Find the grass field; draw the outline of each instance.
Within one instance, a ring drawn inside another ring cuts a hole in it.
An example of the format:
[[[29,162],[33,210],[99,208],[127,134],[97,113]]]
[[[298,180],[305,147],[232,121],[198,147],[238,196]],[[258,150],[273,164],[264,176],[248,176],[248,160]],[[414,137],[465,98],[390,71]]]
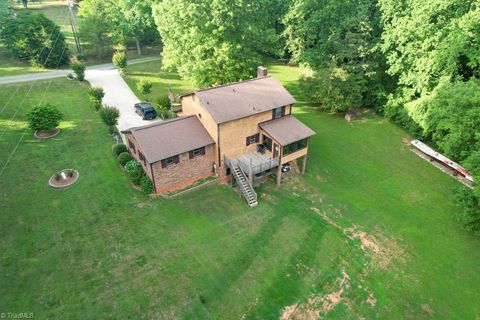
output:
[[[193,90],[191,85],[187,82],[182,80],[178,74],[172,72],[168,72],[161,69],[161,61],[155,61],[146,63],[128,66],[126,75],[124,75],[124,79],[135,94],[142,100],[146,100],[156,102],[161,98],[167,96],[169,87],[171,88],[175,95],[191,92]],[[152,84],[152,94],[144,95],[138,90],[137,85],[141,80],[149,80]]]
[[[303,103],[297,87],[298,69],[275,65],[269,67],[269,72],[281,80],[300,102],[294,114],[318,132],[311,142],[307,174],[303,177],[291,174],[279,189],[272,181],[259,188],[259,206],[250,209],[228,186],[212,186],[169,200],[148,197],[131,188],[110,153],[111,138],[89,105],[86,85],[61,79],[54,80],[44,99],[57,105],[65,114],[61,135],[48,141],[35,140],[29,131],[0,179],[0,252],[0,312],[35,312],[35,318],[125,319],[129,318],[240,319],[274,319],[282,316],[320,316],[333,319],[383,318],[394,319],[405,318],[474,319],[480,317],[479,239],[471,236],[451,219],[455,209],[451,201],[451,189],[457,183],[410,152],[405,143],[407,133],[370,113],[362,120],[349,124],[338,116],[323,113]],[[21,105],[27,86],[21,87],[0,117],[0,155],[0,166],[4,163],[25,129],[25,111],[41,99],[48,82],[39,82]],[[46,181],[58,169],[74,167],[81,173],[79,182],[67,190],[52,190]],[[153,78],[164,75],[147,63],[128,70]],[[164,89],[167,82],[175,80],[178,91],[189,88],[171,73],[166,75],[173,79],[156,81],[155,91]],[[6,103],[18,85],[0,86],[0,107]]]

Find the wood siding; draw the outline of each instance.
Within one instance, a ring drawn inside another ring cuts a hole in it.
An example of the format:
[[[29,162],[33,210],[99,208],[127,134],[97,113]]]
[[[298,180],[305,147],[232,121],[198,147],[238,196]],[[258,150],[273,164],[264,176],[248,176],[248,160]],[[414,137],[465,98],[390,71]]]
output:
[[[178,115],[185,116],[192,115],[196,115],[197,117],[210,135],[216,144],[218,140],[218,127],[216,123],[213,119],[208,111],[201,104],[198,98],[194,94],[186,96],[182,97],[181,101],[182,107],[182,112]],[[217,148],[215,148],[215,158],[218,159]]]
[[[272,119],[272,111],[268,109],[268,111],[243,118],[223,123],[219,125],[220,130],[220,150],[221,164],[223,167],[223,159],[225,155],[230,158],[235,158],[243,154],[256,151],[258,143],[254,143],[247,146],[246,143],[246,137],[260,133],[259,123],[267,121]]]

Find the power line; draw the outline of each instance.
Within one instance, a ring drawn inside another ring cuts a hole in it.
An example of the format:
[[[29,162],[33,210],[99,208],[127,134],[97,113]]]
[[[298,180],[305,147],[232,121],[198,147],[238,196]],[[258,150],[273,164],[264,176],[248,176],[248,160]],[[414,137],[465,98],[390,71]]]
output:
[[[20,104],[15,111],[13,115],[10,119],[10,121],[14,120],[18,112],[23,105],[26,98],[29,94],[32,89],[38,81],[38,78],[36,81],[35,79],[27,92],[23,98]],[[57,43],[59,38],[62,33],[60,30],[55,41],[53,45],[44,62],[45,64],[49,58],[54,49],[54,48]],[[66,42],[65,45],[56,67],[57,70],[59,66],[65,50],[67,45],[66,46]],[[6,126],[5,128],[1,134],[0,133],[0,138],[2,138],[7,130]]]
[[[0,170],[0,177],[3,173],[12,159],[24,137],[26,133],[27,128],[25,128],[19,140],[12,151],[4,165]],[[55,69],[58,69],[59,67],[65,52],[67,48],[67,44],[65,43]],[[38,105],[40,105],[49,89],[53,79],[51,79],[43,93],[42,97]],[[60,30],[57,38],[45,60],[45,62],[48,60],[60,36],[61,32]],[[23,103],[33,87],[38,80],[35,80],[33,84],[30,87],[27,93],[22,100],[21,106]],[[12,121],[20,108],[20,105],[11,119]],[[0,137],[4,137],[3,136],[6,131],[6,127],[5,129]],[[37,112],[37,108],[33,115]]]
[[[7,106],[13,99],[13,98],[19,90],[20,88],[23,84],[23,82],[22,82],[11,96],[7,102],[0,111],[0,114],[2,114],[4,110],[5,110]],[[63,14],[64,16],[65,8],[64,6],[61,11],[56,18],[56,20],[60,18]],[[52,28],[52,30],[48,38],[50,40],[55,30],[55,28]],[[41,51],[40,50],[39,56],[41,56],[46,47],[44,46]],[[53,46],[52,49],[53,51]],[[46,59],[45,62],[47,61]]]
[[[0,177],[1,177],[4,171],[10,162],[13,157],[13,156],[17,150],[25,135],[27,130],[27,128],[25,128],[20,138],[15,147],[8,158],[6,162],[0,171]],[[53,79],[51,79],[46,89],[43,94],[41,101],[39,104],[40,105],[42,101],[50,87],[50,86],[53,81]],[[57,65],[57,69],[60,64],[61,58],[62,57],[67,47],[66,43],[63,49],[61,56]],[[37,108],[34,113],[33,116],[38,110]]]

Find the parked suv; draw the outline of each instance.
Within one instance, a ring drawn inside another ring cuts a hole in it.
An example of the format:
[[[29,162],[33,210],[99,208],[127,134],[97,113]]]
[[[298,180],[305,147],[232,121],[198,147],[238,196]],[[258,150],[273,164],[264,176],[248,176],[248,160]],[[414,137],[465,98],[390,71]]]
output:
[[[150,103],[146,102],[139,102],[141,103],[137,103],[134,105],[135,111],[136,113],[141,116],[143,120],[155,119],[157,116],[157,114],[155,110]]]

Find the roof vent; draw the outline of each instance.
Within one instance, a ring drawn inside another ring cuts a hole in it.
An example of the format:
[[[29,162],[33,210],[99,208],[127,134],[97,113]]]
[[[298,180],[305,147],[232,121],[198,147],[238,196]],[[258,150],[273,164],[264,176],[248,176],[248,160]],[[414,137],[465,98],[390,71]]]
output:
[[[257,69],[257,78],[263,77],[267,76],[267,68],[262,66],[259,66]]]

